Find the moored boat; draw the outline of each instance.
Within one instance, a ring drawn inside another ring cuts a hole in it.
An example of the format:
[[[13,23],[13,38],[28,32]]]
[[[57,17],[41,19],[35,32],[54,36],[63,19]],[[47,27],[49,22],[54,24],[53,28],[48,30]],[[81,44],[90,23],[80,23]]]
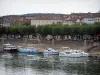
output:
[[[67,47],[66,46],[67,49],[65,51],[59,52],[59,56],[63,56],[72,57],[82,57],[90,55],[89,54],[83,51],[79,50],[73,50]],[[65,47],[64,46],[64,48],[65,48]]]
[[[52,48],[49,48],[44,50],[44,54],[51,54],[56,55],[54,54],[58,54],[60,53]]]
[[[76,52],[72,51],[67,51],[69,52],[61,52],[60,51],[59,56],[63,56],[72,57],[81,57],[81,53]]]
[[[39,50],[33,47],[20,47],[22,48],[18,48],[18,51],[22,53],[30,53],[35,54],[39,53]]]
[[[83,51],[81,51],[82,56],[85,57],[89,56],[89,53],[87,53]]]
[[[17,52],[18,51],[17,47],[11,44],[3,44],[3,51],[13,52]]]

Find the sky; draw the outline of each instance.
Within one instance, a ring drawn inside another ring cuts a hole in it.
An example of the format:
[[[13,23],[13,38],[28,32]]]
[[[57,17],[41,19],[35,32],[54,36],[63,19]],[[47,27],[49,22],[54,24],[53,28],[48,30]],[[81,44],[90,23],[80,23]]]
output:
[[[100,10],[100,0],[0,0],[0,16],[9,15],[25,14],[30,13],[61,13],[65,14],[76,13],[80,13],[84,12],[85,13],[90,12],[94,12],[92,13],[97,12]]]

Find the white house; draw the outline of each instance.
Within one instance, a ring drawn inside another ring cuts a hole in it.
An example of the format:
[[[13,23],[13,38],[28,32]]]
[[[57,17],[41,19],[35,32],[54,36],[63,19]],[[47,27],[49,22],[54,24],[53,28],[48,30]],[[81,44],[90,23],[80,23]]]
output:
[[[100,17],[95,17],[95,22],[100,22]]]
[[[0,27],[5,27],[10,26],[10,23],[3,23],[5,24],[0,24]]]
[[[83,23],[92,24],[96,21],[95,20],[94,18],[88,18],[84,17],[82,21]]]
[[[71,25],[75,23],[72,22],[74,22],[72,17],[67,15],[63,17],[65,18],[64,19],[63,24]]]
[[[40,25],[53,24],[61,24],[63,22],[62,19],[62,15],[57,15],[49,14],[51,15],[44,14],[43,15],[37,16],[32,18],[31,21],[31,25],[36,25],[36,26]]]
[[[64,26],[65,24],[70,25],[74,24],[73,21],[69,20],[64,20],[63,22]]]
[[[40,20],[36,19],[38,20],[31,20],[31,25],[36,25],[36,26],[40,25],[53,24],[58,24],[62,23],[62,20],[45,20],[47,19],[43,20],[42,19]]]

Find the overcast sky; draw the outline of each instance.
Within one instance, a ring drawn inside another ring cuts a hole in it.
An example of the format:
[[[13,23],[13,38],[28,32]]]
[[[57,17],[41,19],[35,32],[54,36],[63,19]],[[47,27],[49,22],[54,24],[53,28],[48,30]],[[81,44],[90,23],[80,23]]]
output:
[[[0,0],[0,16],[6,15],[19,14],[35,13],[60,13],[69,14],[73,12],[98,12],[100,9],[100,0]]]

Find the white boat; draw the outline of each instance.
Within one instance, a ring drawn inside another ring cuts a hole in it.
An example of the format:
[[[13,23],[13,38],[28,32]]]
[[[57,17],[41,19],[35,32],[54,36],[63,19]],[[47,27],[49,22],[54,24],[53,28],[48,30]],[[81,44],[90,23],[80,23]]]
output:
[[[82,56],[84,57],[89,56],[89,53],[87,53],[83,51],[81,51]]]
[[[83,51],[77,50],[73,50],[68,47],[63,47],[64,49],[67,48],[65,51],[61,52],[59,52],[59,56],[63,56],[72,57],[79,57],[88,56],[89,54]]]
[[[17,47],[10,44],[3,44],[3,50],[5,51],[16,52],[17,51]]]
[[[81,50],[74,50],[75,52],[80,53],[82,57],[89,56],[89,54]]]
[[[67,51],[69,52],[61,52],[60,51],[59,56],[63,56],[72,57],[81,57],[81,53],[76,52],[72,51]]]
[[[49,48],[44,50],[44,54],[58,54],[60,53],[52,48]]]

